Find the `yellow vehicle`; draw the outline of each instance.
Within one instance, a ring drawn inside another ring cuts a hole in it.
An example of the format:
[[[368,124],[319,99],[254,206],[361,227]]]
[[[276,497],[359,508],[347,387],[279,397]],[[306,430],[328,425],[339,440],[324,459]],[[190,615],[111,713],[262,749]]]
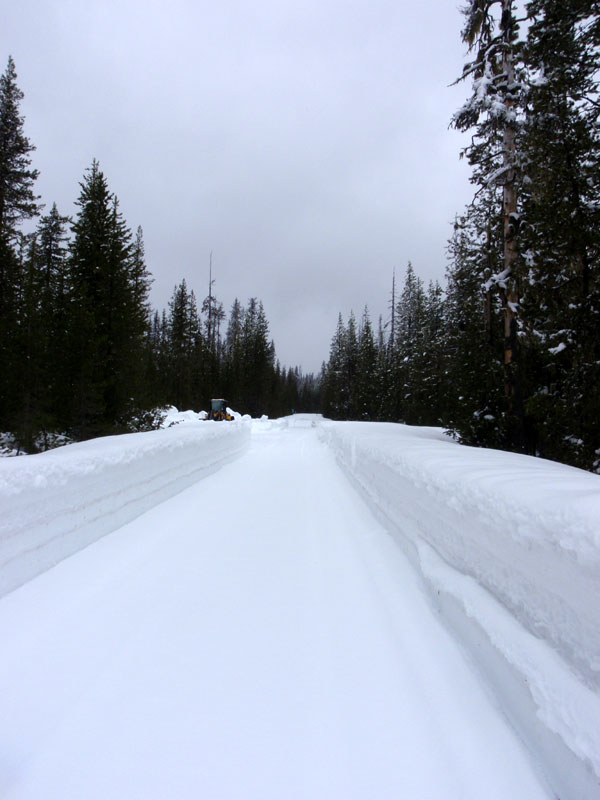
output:
[[[225,420],[229,421],[233,421],[233,416],[228,413],[226,400],[221,398],[222,399],[211,399],[211,408],[209,416],[209,420],[221,421]]]

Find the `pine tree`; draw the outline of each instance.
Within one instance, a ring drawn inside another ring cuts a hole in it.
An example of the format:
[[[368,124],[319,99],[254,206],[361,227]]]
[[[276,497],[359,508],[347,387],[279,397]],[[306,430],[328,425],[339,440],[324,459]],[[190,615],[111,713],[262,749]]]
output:
[[[328,363],[323,365],[322,376],[322,405],[324,416],[334,419],[348,419],[349,395],[345,366],[347,337],[346,330],[341,313],[339,313],[337,327],[331,342],[330,353]]]
[[[212,257],[211,260],[211,271],[209,279],[209,293],[202,303],[203,325],[203,338],[205,345],[205,357],[203,361],[203,383],[205,387],[209,387],[211,395],[217,392],[222,395],[221,375],[222,347],[220,328],[225,318],[225,314],[222,303],[218,301],[213,291],[215,281],[212,277]]]
[[[64,426],[63,410],[65,401],[64,388],[67,379],[64,364],[64,355],[67,347],[66,330],[68,315],[68,268],[67,264],[68,244],[67,226],[71,219],[60,214],[54,202],[49,213],[41,217],[37,230],[36,262],[34,266],[36,273],[36,289],[39,307],[36,336],[38,340],[42,389],[39,410],[39,430],[47,448],[47,432],[59,430]]]
[[[61,388],[65,341],[66,281],[66,238],[65,229],[68,219],[60,216],[54,204],[51,213],[41,218],[37,231],[19,238],[14,304],[13,310],[17,324],[11,335],[10,346],[14,355],[14,362],[9,376],[13,391],[14,406],[10,419],[10,427],[19,446],[27,453],[48,446],[47,432],[59,429],[61,420]]]
[[[145,335],[147,331],[147,300],[148,278],[139,249],[136,257],[131,234],[121,214],[116,197],[109,191],[107,181],[95,160],[81,183],[81,192],[77,204],[80,209],[72,226],[73,238],[70,249],[69,268],[70,309],[69,322],[69,364],[72,401],[70,417],[73,432],[79,439],[125,429],[132,423],[140,403],[140,366],[143,361]]]
[[[422,400],[421,423],[427,425],[441,425],[448,391],[448,385],[445,379],[445,349],[444,310],[443,292],[439,282],[431,282],[424,297],[424,310],[422,368],[423,372],[422,383]]]
[[[359,414],[358,407],[357,386],[358,358],[358,334],[355,315],[351,310],[346,328],[345,334],[344,353],[344,377],[346,386],[345,393],[348,399],[345,414],[345,419],[357,419]]]
[[[397,342],[397,329],[396,322],[397,308],[396,277],[394,268],[389,308],[390,316],[385,326],[380,318],[378,340],[379,359],[378,370],[381,389],[381,395],[378,410],[378,419],[385,421],[396,421],[400,419],[401,399]]]
[[[528,7],[531,20],[526,50],[530,84],[524,142],[527,159],[527,179],[523,190],[524,244],[528,266],[527,287],[522,304],[526,322],[525,332],[532,374],[528,412],[534,424],[534,452],[588,468],[593,468],[600,439],[600,369],[600,271],[600,144],[597,76],[600,68],[598,34],[600,13],[596,4],[579,0],[533,0]]]
[[[162,315],[155,309],[151,316],[149,328],[145,340],[145,347],[143,367],[145,394],[148,408],[158,408],[166,406],[169,402],[168,379],[169,360],[168,351],[168,327],[165,310]]]
[[[488,278],[488,290],[495,289],[501,301],[504,321],[504,387],[506,406],[506,444],[516,449],[526,449],[523,398],[523,372],[518,350],[518,312],[522,275],[522,262],[519,257],[519,191],[522,173],[522,156],[520,141],[525,91],[523,83],[523,43],[519,39],[519,26],[514,12],[515,0],[469,0],[463,11],[465,18],[463,39],[475,55],[474,60],[465,66],[462,78],[473,77],[473,91],[471,97],[454,117],[454,124],[459,130],[472,130],[472,144],[464,151],[474,169],[472,180],[483,192],[492,187],[501,188],[503,206],[496,212],[501,215],[503,230],[502,269]],[[495,227],[495,220],[490,220],[490,225]]]
[[[319,377],[311,373],[304,375],[301,372],[298,378],[298,395],[297,406],[295,406],[296,411],[303,413],[319,413],[321,410],[320,395],[320,382]]]
[[[485,281],[498,271],[497,259],[502,256],[496,242],[503,235],[500,223],[493,228],[490,223],[494,218],[484,205],[470,206],[464,217],[457,219],[449,248],[450,261],[447,272],[447,289],[444,316],[445,339],[444,348],[444,379],[448,387],[443,414],[443,423],[467,444],[500,447],[504,446],[504,421],[505,405],[502,376],[503,371],[502,306],[497,293],[485,292]],[[496,198],[492,192],[490,203]]]
[[[205,317],[204,324],[204,335],[208,350],[213,356],[215,360],[219,358],[220,327],[225,317],[225,313],[223,309],[223,304],[219,302],[214,293],[213,288],[215,281],[212,277],[212,253],[211,256],[211,268],[209,280],[209,292],[203,301],[202,306],[202,313]]]
[[[242,370],[243,350],[242,340],[245,311],[239,300],[235,298],[231,310],[225,338],[224,357],[224,384],[226,396],[230,401],[233,408],[240,408],[242,395]]]
[[[148,425],[148,412],[153,406],[162,405],[163,401],[154,395],[152,386],[148,379],[149,336],[152,323],[152,312],[149,299],[150,290],[153,280],[147,268],[145,257],[145,249],[142,226],[138,226],[132,248],[129,275],[129,284],[131,292],[131,304],[129,321],[130,331],[128,340],[130,351],[130,388],[133,414],[140,418],[145,418],[147,422],[142,424],[142,428]]]
[[[468,286],[475,301],[479,279],[486,290],[485,323],[488,356],[473,339],[469,340],[470,364],[464,364],[461,397],[466,398],[471,408],[452,412],[465,440],[549,456],[592,468],[599,438],[597,397],[600,390],[597,365],[599,361],[598,251],[599,166],[597,85],[599,16],[596,4],[583,0],[531,0],[527,5],[528,28],[525,41],[520,41],[512,1],[473,0],[466,8],[465,40],[478,51],[464,73],[475,77],[473,96],[455,117],[457,127],[474,131],[473,143],[466,151],[473,168],[473,181],[480,189],[463,222],[464,237],[449,294],[457,296]],[[490,381],[499,358],[499,341],[503,338],[504,409]],[[458,353],[467,343],[464,335],[451,337]],[[474,372],[479,373],[479,388],[466,377]]]
[[[262,302],[254,298],[250,298],[246,307],[242,330],[242,358],[241,381],[243,410],[253,416],[259,416],[268,412],[270,401],[269,397],[272,384],[272,377],[275,361],[274,345],[269,340],[269,330],[268,323]]]
[[[200,324],[194,292],[188,292],[185,278],[174,290],[169,306],[168,324],[169,376],[169,384],[170,402],[180,409],[188,409],[203,406],[203,388],[200,383],[202,351]]]
[[[153,280],[147,268],[145,258],[145,249],[142,226],[138,226],[133,246],[130,271],[130,280],[133,297],[133,310],[136,316],[136,325],[141,332],[146,331],[151,313],[149,294]]]
[[[275,415],[288,415],[293,411],[299,410],[299,385],[301,378],[298,368],[290,368],[286,373],[285,367],[281,375],[282,389],[283,387],[281,408],[273,413]]]
[[[378,354],[367,307],[365,306],[359,330],[355,398],[355,418],[365,420],[373,420],[377,416],[380,393],[380,388],[378,370]]]
[[[390,344],[391,334],[389,338],[386,335],[386,331],[382,316],[380,316],[378,323],[377,340],[376,344],[377,356],[375,375],[376,384],[378,393],[374,405],[374,419],[382,421],[388,421],[393,419],[393,415],[390,411],[388,404],[391,396],[390,385],[391,383],[390,378],[392,371],[391,361],[393,348]]]
[[[95,160],[80,184],[79,211],[72,225],[73,240],[70,247],[69,270],[70,310],[68,324],[69,337],[67,354],[70,377],[68,389],[69,403],[68,415],[69,427],[77,438],[84,438],[95,435],[105,424],[104,379],[106,356],[106,276],[108,272],[108,241],[111,212],[111,197],[106,180]]]
[[[24,119],[20,116],[19,109],[20,103],[24,96],[16,82],[17,76],[13,59],[9,57],[6,71],[0,78],[0,239],[10,242],[14,239],[20,222],[35,217],[39,211],[37,203],[38,198],[33,194],[33,186],[38,176],[38,171],[32,168],[30,155],[35,149],[23,132]]]
[[[16,311],[19,324],[13,335],[12,345],[17,356],[14,366],[13,378],[17,390],[16,395],[19,402],[12,419],[12,430],[19,445],[27,453],[35,452],[36,446],[36,433],[40,425],[40,414],[42,393],[43,343],[39,329],[41,314],[39,299],[39,285],[37,268],[38,252],[38,243],[36,234],[21,236],[18,259],[19,267],[19,276]]]
[[[13,58],[9,57],[6,71],[0,78],[0,419],[3,429],[14,427],[16,415],[21,404],[18,384],[15,373],[21,367],[15,343],[19,331],[18,308],[22,260],[18,254],[19,242],[19,223],[36,216],[39,210],[32,188],[39,172],[31,167],[31,154],[35,148],[24,134],[24,120],[20,113],[20,103],[24,95],[17,85],[17,77]]]
[[[423,399],[423,389],[421,384],[423,365],[424,305],[424,294],[422,281],[416,275],[410,261],[407,268],[404,286],[397,305],[396,320],[396,341],[395,345],[397,368],[394,378],[396,382],[396,394],[400,396],[402,421],[412,424],[419,424],[421,420]]]

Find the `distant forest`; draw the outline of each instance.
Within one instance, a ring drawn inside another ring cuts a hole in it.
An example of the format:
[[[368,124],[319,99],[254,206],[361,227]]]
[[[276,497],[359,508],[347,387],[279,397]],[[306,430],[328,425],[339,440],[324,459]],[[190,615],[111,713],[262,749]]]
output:
[[[412,424],[445,426],[464,443],[538,455],[600,473],[600,94],[597,87],[600,64],[600,10],[592,0],[532,0],[524,4],[505,0],[469,0],[464,9],[463,39],[470,51],[460,80],[472,82],[472,95],[452,119],[455,128],[469,133],[470,143],[462,154],[472,167],[473,201],[455,221],[448,249],[447,286],[424,286],[409,264],[402,286],[393,288],[390,315],[374,332],[366,312],[358,322],[352,314],[345,324],[340,315],[322,377],[322,409],[331,418],[402,421]],[[515,9],[524,7],[520,20]]]
[[[62,216],[55,206],[41,216],[30,155],[34,148],[25,135],[18,105],[22,98],[11,58],[0,82],[0,430],[10,432],[27,452],[46,447],[58,431],[73,439],[154,427],[160,406],[204,408],[212,394],[225,395],[235,409],[257,415],[319,410],[333,419],[377,420],[444,426],[465,443],[543,456],[600,473],[600,92],[600,12],[594,0],[466,0],[462,36],[469,53],[460,80],[472,84],[471,94],[451,122],[470,137],[462,154],[471,167],[473,202],[456,217],[449,243],[446,287],[423,284],[409,263],[401,286],[393,281],[389,313],[374,330],[366,308],[360,319],[339,317],[327,362],[318,378],[279,366],[262,303],[253,297],[244,306],[236,300],[227,318],[211,287],[200,305],[184,280],[175,288],[168,309],[160,313],[149,308],[150,276],[145,264],[142,231],[132,234],[96,160],[83,177],[74,220]],[[24,235],[21,223],[38,219],[37,231]]]
[[[29,453],[65,440],[78,440],[120,432],[152,429],[159,421],[161,408],[171,403],[181,409],[207,409],[211,396],[225,396],[233,409],[254,415],[280,416],[295,410],[318,410],[317,380],[294,369],[282,368],[277,360],[262,302],[252,297],[244,307],[236,298],[228,320],[210,281],[209,292],[200,307],[184,279],[175,289],[167,309],[160,313],[150,308],[149,293],[152,280],[145,263],[142,228],[133,235],[96,160],[83,176],[74,219],[61,215],[55,204],[43,215],[33,188],[38,172],[31,168],[31,152],[35,149],[25,135],[19,109],[23,95],[18,86],[13,59],[0,79],[0,431],[11,434],[15,444]],[[22,221],[38,219],[36,231],[25,235],[19,230]]]

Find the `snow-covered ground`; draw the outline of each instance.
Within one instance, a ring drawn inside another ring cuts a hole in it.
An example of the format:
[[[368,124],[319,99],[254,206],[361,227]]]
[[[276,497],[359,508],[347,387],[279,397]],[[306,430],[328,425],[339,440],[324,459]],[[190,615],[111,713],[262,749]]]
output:
[[[600,797],[600,477],[553,462],[502,452],[460,446],[438,429],[388,424],[327,422],[320,429],[342,465],[419,572],[439,610],[482,669],[519,733],[546,763],[561,797]]]
[[[171,411],[164,430],[108,437],[62,447],[37,455],[0,459],[0,597],[100,537],[119,527],[151,507],[197,481],[238,455],[248,446],[250,439],[250,422],[238,421],[225,425],[201,421],[192,411],[179,415]],[[185,425],[175,424],[185,420]]]
[[[209,423],[184,415],[177,425],[159,432],[106,439],[0,463],[0,555],[0,584],[6,589],[61,561],[0,600],[0,697],[0,796],[12,800],[75,798],[344,799],[590,798],[600,798],[599,591],[600,478],[549,462],[461,447],[436,430],[362,423],[331,423],[300,416],[280,421]]]

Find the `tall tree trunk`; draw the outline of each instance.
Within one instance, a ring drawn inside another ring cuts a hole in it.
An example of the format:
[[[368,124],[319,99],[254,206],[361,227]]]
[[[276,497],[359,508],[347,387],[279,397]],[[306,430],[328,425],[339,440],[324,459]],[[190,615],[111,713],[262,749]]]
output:
[[[502,72],[506,82],[504,90],[505,120],[503,135],[503,160],[504,172],[503,195],[504,249],[504,269],[506,289],[501,293],[504,309],[504,388],[508,415],[513,421],[509,435],[519,450],[524,448],[524,423],[518,360],[517,355],[517,325],[516,316],[519,300],[516,269],[518,256],[518,195],[516,175],[516,130],[514,122],[515,106],[514,94],[516,85],[514,59],[512,43],[515,23],[512,11],[513,0],[502,0],[502,14],[501,25],[504,44],[502,63]]]

